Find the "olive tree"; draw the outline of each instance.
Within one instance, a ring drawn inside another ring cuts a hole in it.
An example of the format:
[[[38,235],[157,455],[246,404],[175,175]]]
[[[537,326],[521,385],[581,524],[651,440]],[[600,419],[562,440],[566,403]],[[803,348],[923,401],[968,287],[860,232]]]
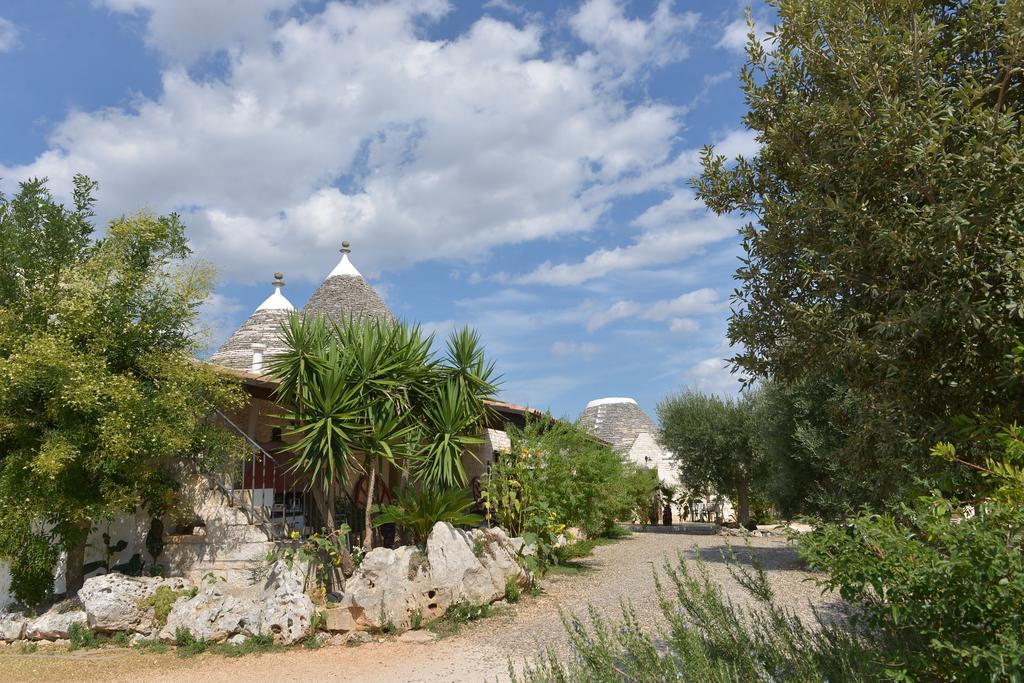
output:
[[[1011,351],[1024,333],[1024,187],[1019,178],[1024,162],[1024,23],[1021,2],[998,0],[772,0],[779,22],[769,41],[749,40],[742,82],[748,107],[744,120],[761,145],[755,156],[729,160],[706,148],[697,188],[700,198],[718,213],[738,212],[751,220],[741,231],[746,254],[740,269],[728,337],[741,350],[732,361],[754,378],[791,382],[806,376],[836,377],[863,395],[877,422],[887,421],[916,457],[915,470],[926,467],[928,445],[949,434],[953,417],[962,414],[1020,413],[1024,400],[1019,385],[1006,385]]]

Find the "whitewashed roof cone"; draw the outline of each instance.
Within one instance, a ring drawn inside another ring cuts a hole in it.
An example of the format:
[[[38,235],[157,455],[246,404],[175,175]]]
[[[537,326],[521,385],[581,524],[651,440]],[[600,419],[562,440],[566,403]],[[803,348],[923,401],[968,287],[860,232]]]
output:
[[[346,240],[342,245],[340,261],[310,298],[303,308],[305,314],[319,315],[327,317],[339,322],[349,319],[375,318],[389,321],[394,320],[394,316],[385,303],[377,293],[366,281],[349,259],[350,243]]]
[[[274,291],[228,339],[210,359],[212,363],[240,370],[251,370],[253,366],[253,353],[254,345],[263,345],[262,352],[264,359],[286,350],[281,329],[294,307],[281,292],[284,282],[282,273],[275,273]]]
[[[659,431],[657,424],[641,409],[634,399],[622,397],[610,397],[590,401],[577,422],[580,427],[608,443],[621,452],[628,453],[640,435],[644,433],[656,438]]]

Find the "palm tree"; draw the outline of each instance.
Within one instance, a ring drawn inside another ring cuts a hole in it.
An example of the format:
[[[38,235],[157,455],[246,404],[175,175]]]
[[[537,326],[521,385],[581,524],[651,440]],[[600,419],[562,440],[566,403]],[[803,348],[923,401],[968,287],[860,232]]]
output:
[[[372,548],[372,508],[377,476],[384,462],[400,467],[407,463],[425,486],[444,488],[467,484],[461,456],[481,440],[479,436],[488,410],[484,401],[496,392],[493,364],[486,362],[477,333],[464,329],[449,338],[446,357],[440,362],[432,354],[433,335],[424,337],[419,327],[370,319],[327,322],[319,318],[304,318],[295,314],[283,330],[288,351],[270,360],[269,373],[280,382],[274,398],[285,408],[282,417],[294,426],[288,432],[298,438],[291,470],[302,475],[316,498],[328,526],[335,528],[333,512],[337,489],[347,486],[350,472],[357,471],[368,475],[364,548]]]

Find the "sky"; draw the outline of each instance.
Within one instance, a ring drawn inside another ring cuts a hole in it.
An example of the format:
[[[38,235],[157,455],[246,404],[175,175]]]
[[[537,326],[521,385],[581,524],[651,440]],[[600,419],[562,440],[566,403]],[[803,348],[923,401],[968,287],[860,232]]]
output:
[[[742,124],[744,105],[738,79],[746,36],[745,2],[722,0],[447,1],[346,2],[297,0],[2,0],[0,12],[0,189],[11,195],[24,178],[47,177],[56,196],[67,201],[75,172],[99,181],[97,223],[142,209],[182,215],[196,255],[217,267],[217,287],[201,309],[211,353],[270,293],[274,271],[285,273],[285,295],[299,308],[337,262],[341,240],[352,242],[352,260],[398,316],[442,336],[464,324],[478,329],[503,378],[500,398],[573,418],[595,397],[632,396],[653,416],[659,400],[687,388],[732,396],[740,385],[723,360],[733,354],[725,338],[742,218],[712,214],[696,199],[690,180],[699,170],[699,151],[709,144],[728,157],[756,155],[757,140]],[[767,9],[754,2],[752,12],[760,31],[769,22]]]

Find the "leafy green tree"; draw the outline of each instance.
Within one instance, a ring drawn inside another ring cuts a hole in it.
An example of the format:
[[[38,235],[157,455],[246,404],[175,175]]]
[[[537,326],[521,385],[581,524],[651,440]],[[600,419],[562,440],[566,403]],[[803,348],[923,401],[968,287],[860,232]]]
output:
[[[684,485],[691,489],[709,489],[735,496],[738,521],[744,525],[749,521],[752,488],[759,480],[764,471],[764,462],[761,451],[755,447],[753,436],[753,399],[748,392],[737,400],[727,399],[688,390],[678,395],[667,398],[658,405],[657,410],[662,427],[660,442],[673,453]]]
[[[790,383],[807,376],[837,377],[864,396],[874,420],[910,444],[916,472],[929,470],[928,445],[950,434],[952,418],[962,414],[1018,414],[1024,405],[1021,389],[1003,384],[1009,352],[1024,334],[1024,186],[1018,181],[1024,153],[1021,119],[1024,106],[1024,10],[1017,0],[772,0],[779,23],[767,48],[751,37],[741,81],[748,105],[744,123],[756,133],[760,148],[756,156],[729,161],[707,148],[696,185],[700,198],[718,213],[738,212],[752,220],[742,231],[745,252],[728,336],[742,351],[732,360],[752,377]]]
[[[239,391],[194,361],[197,307],[209,292],[211,270],[191,261],[183,226],[176,216],[134,215],[111,221],[103,238],[90,242],[94,182],[76,175],[73,208],[67,209],[54,200],[42,181],[26,181],[14,198],[0,197],[0,415],[0,553],[12,560],[15,592],[28,602],[40,602],[53,587],[41,577],[51,574],[58,546],[67,553],[66,583],[70,595],[82,585],[85,542],[93,523],[144,508],[156,516],[173,506],[183,465],[201,466],[211,458],[223,456],[224,437],[204,419],[211,409],[238,406]]]
[[[409,469],[427,486],[443,488],[464,487],[468,483],[461,457],[482,440],[480,435],[487,412],[485,401],[496,393],[493,365],[486,362],[476,334],[465,330],[454,333],[448,341],[446,357],[438,361],[431,350],[433,338],[424,336],[418,326],[367,319],[338,322],[294,315],[284,329],[287,351],[270,360],[270,373],[280,381],[275,397],[284,408],[284,418],[294,425],[290,433],[298,438],[292,468],[302,475],[320,503],[323,520],[334,529],[333,509],[338,490],[348,485],[351,473],[364,471],[368,477],[364,547],[372,547],[372,507],[376,479],[382,462]]]
[[[828,518],[841,518],[865,503],[877,509],[887,506],[907,490],[907,481],[916,474],[905,458],[906,449],[886,423],[874,421],[875,413],[867,407],[863,394],[839,381],[809,376],[788,384],[768,382],[760,386],[753,407],[753,439],[764,460],[765,473],[761,486],[763,493],[783,517],[790,518],[798,514],[819,515]]]

